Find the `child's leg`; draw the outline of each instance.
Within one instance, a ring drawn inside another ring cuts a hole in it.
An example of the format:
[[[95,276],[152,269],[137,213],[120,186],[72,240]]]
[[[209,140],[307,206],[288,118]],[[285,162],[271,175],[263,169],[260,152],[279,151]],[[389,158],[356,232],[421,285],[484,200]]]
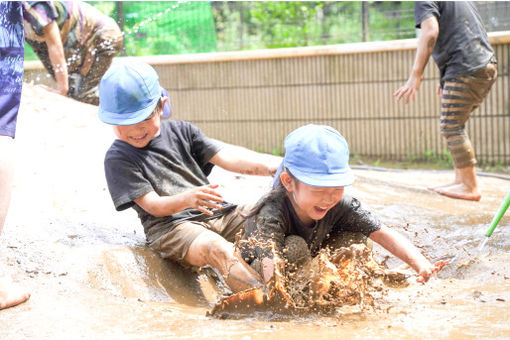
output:
[[[348,247],[353,244],[365,244],[368,248],[372,249],[373,245],[371,240],[363,234],[358,232],[336,232],[326,241],[325,246],[326,246],[332,249],[336,249],[342,247]]]
[[[306,242],[302,237],[295,235],[290,235],[285,238],[285,245],[283,257],[284,257],[286,261],[287,269],[291,271],[295,271],[298,267],[303,265],[307,263],[311,259],[311,255],[310,251]]]
[[[1,234],[6,217],[10,201],[12,184],[13,162],[13,155],[14,139],[8,136],[0,135],[0,234]],[[7,308],[23,302],[29,298],[30,294],[26,291],[11,284],[6,280],[0,277],[0,309]]]
[[[479,200],[481,197],[478,187],[475,167],[476,161],[474,151],[465,129],[465,124],[469,118],[471,113],[477,108],[487,95],[497,76],[497,70],[495,64],[489,64],[486,68],[473,74],[473,75],[445,81],[441,102],[441,132],[447,143],[448,149],[453,159],[455,171],[455,179],[453,183],[446,185],[429,188],[443,195],[455,198],[471,200]]]
[[[209,265],[217,269],[224,278],[226,283],[233,292],[237,292],[251,288],[262,286],[261,279],[259,275],[249,266],[243,261],[238,252],[236,252],[233,244],[227,241],[219,235],[211,231],[206,230],[197,237],[192,243],[184,259],[185,262],[195,266],[202,266]]]
[[[233,244],[214,231],[208,230],[211,226],[205,223],[199,222],[185,222],[180,224],[164,235],[150,243],[150,247],[158,252],[162,253],[163,257],[177,261],[188,265],[202,267],[200,266],[210,265],[219,271],[232,291],[236,292],[254,287],[261,286],[261,280],[257,273],[250,268],[240,257]]]
[[[14,306],[19,304],[29,299],[30,295],[27,291],[10,283],[8,280],[0,278],[0,310]]]

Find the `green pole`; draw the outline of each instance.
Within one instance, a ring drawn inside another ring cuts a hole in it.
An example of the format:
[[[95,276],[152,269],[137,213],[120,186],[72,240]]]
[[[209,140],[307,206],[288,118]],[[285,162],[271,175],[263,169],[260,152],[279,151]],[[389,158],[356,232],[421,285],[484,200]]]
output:
[[[496,215],[494,217],[491,223],[489,228],[485,234],[486,237],[490,237],[501,219],[510,205],[510,192],[508,192],[504,200],[500,206],[498,211]]]

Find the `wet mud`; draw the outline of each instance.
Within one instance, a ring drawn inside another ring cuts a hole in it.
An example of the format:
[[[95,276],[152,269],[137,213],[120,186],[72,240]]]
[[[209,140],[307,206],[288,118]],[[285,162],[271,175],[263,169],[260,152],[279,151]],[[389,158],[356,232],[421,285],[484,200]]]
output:
[[[365,243],[357,243],[333,249],[328,247],[323,249],[313,259],[308,253],[298,265],[273,252],[273,260],[275,268],[273,277],[264,288],[257,288],[224,297],[220,295],[220,299],[208,314],[222,319],[247,317],[257,312],[259,317],[264,316],[271,319],[290,315],[301,316],[313,314],[326,315],[334,315],[341,308],[347,306],[357,306],[360,311],[370,310],[377,311],[379,307],[377,300],[381,300],[386,294],[386,286],[397,287],[404,287],[408,285],[406,273],[388,270],[379,264],[373,259],[371,250]]]
[[[373,260],[380,266],[405,273],[407,285],[391,285],[383,281],[380,297],[368,288],[376,308],[360,308],[359,296],[353,304],[347,303],[329,313],[307,313],[267,319],[267,312],[261,311],[236,319],[207,316],[220,298],[205,272],[194,272],[162,259],[146,247],[143,232],[134,211],[116,212],[109,196],[103,174],[104,153],[113,139],[112,129],[98,121],[96,107],[76,102],[27,84],[23,91],[17,138],[17,161],[12,202],[4,232],[0,237],[0,273],[11,277],[14,282],[28,288],[32,294],[29,301],[16,307],[0,311],[0,339],[62,338],[189,339],[290,339],[303,338],[326,339],[342,337],[353,338],[439,338],[458,339],[481,338],[510,338],[510,216],[508,211],[480,254],[477,249],[493,216],[510,187],[510,182],[501,178],[479,177],[483,195],[481,202],[471,202],[446,198],[426,190],[426,186],[449,182],[453,177],[453,171],[378,171],[356,170],[356,183],[347,190],[378,215],[385,224],[405,235],[433,261],[448,258],[453,261],[425,285],[417,283],[415,274],[375,243],[373,249]],[[271,179],[236,175],[215,169],[209,178],[220,185],[227,200],[243,203],[254,202],[271,186]],[[297,306],[306,305],[306,296],[301,300],[292,292],[288,292]]]

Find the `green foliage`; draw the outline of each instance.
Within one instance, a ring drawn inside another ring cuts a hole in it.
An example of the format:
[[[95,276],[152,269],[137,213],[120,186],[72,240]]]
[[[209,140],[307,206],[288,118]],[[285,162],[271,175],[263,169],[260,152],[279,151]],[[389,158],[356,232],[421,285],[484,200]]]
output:
[[[273,147],[272,151],[271,152],[272,155],[277,156],[282,156],[283,158],[284,154],[283,150],[279,147]]]
[[[356,1],[195,1],[173,1],[89,1],[103,13],[117,19],[123,12],[126,54],[132,56],[193,53],[306,46],[358,42],[362,40],[362,2]],[[415,37],[413,2],[366,1],[369,16],[368,31],[364,33],[372,41]],[[30,48],[25,47],[26,60],[37,59]]]
[[[310,41],[317,41],[320,36],[320,21],[318,19],[319,12],[322,8],[322,2],[302,2],[290,1],[286,2],[255,2],[250,11],[252,26],[260,28],[257,33],[261,35],[261,40],[266,48],[273,48],[299,46],[304,46],[309,45]]]
[[[396,1],[394,2],[371,2],[369,17],[370,27],[370,40],[383,40],[394,39],[415,38],[415,33],[414,8],[414,3],[409,1],[405,2]]]
[[[408,155],[406,162],[411,163],[424,163],[433,164],[438,167],[443,168],[453,168],[453,159],[447,149],[443,149],[441,153],[437,153],[431,150],[427,150],[421,155]]]

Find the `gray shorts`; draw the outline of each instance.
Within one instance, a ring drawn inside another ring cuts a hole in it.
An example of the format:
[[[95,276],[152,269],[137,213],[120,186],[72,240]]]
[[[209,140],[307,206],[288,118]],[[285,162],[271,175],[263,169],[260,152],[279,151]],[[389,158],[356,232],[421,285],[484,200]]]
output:
[[[242,215],[242,211],[246,211],[247,207],[240,206],[225,215],[204,222],[188,221],[179,224],[170,231],[149,244],[150,248],[160,253],[162,257],[183,263],[183,260],[186,255],[191,244],[201,233],[211,231],[217,233],[230,242],[234,242],[236,234],[244,228],[245,219]]]

